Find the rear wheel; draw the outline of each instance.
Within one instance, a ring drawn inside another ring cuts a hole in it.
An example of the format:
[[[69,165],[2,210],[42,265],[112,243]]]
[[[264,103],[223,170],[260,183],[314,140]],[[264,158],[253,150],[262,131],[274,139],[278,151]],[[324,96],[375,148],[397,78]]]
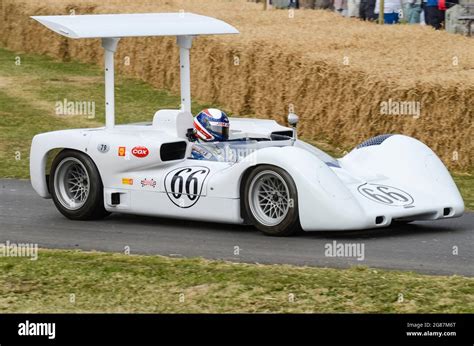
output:
[[[80,152],[69,150],[64,150],[56,156],[53,162],[49,181],[49,185],[52,198],[57,208],[62,214],[68,218],[76,220],[90,220],[103,218],[109,214],[104,208],[103,191],[103,187],[100,175],[93,161],[86,155]]]
[[[300,230],[297,201],[297,192],[295,183],[289,174],[284,170],[276,166],[262,165],[254,169],[249,175],[245,183],[244,190],[244,206],[246,214],[255,227],[265,234],[273,236],[288,236],[293,234]]]

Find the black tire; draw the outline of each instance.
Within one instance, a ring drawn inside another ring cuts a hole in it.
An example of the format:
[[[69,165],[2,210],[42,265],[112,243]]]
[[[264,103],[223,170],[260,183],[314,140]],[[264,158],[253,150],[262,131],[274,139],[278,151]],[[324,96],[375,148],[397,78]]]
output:
[[[284,170],[278,167],[270,165],[261,165],[253,169],[243,183],[243,204],[245,215],[252,224],[263,233],[270,236],[289,236],[295,234],[301,230],[299,219],[297,189],[293,180],[289,174]],[[273,179],[278,184],[278,180],[282,180],[281,188],[282,194],[273,190],[262,190],[262,185],[268,186],[268,179]],[[282,203],[282,207],[274,208],[275,213],[282,213],[273,219],[272,215],[272,203],[278,204]],[[272,194],[271,200],[266,197]],[[255,200],[255,194],[259,195]],[[289,202],[285,206],[285,200]],[[267,211],[263,211],[267,208],[271,208]],[[261,205],[267,203],[265,207]]]
[[[65,149],[58,154],[53,161],[49,181],[49,187],[52,198],[58,210],[66,217],[73,220],[94,220],[101,219],[111,214],[105,210],[104,204],[103,187],[100,175],[94,163],[90,157],[78,151]],[[84,193],[84,199],[75,207],[71,206],[67,206],[66,196],[70,196],[69,205],[74,200],[71,196],[70,188],[65,183],[66,178],[60,179],[64,175],[72,176],[70,170],[76,169],[80,172],[87,172],[83,181],[87,181],[88,193]]]

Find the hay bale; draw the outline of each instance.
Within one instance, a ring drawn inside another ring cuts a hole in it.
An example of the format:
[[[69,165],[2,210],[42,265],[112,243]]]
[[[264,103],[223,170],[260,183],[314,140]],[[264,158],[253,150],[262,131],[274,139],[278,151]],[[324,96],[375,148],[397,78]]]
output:
[[[327,11],[295,11],[293,17],[286,11],[263,11],[261,5],[241,0],[218,2],[210,0],[171,0],[153,4],[146,0],[110,0],[106,3],[93,0],[85,0],[75,9],[77,14],[96,13],[189,11],[213,16],[234,24],[241,32],[240,36],[201,37],[195,40],[192,56],[192,94],[195,99],[221,105],[234,114],[258,115],[284,122],[289,107],[293,107],[301,117],[300,130],[302,135],[309,138],[327,140],[349,149],[367,138],[380,133],[402,133],[416,137],[431,147],[450,168],[458,171],[469,170],[473,167],[474,57],[474,47],[471,39],[419,26],[383,26],[347,19]],[[69,14],[71,8],[69,0],[44,0],[41,5],[28,0],[3,0],[3,11],[0,32],[0,42],[9,49],[47,54],[62,59],[72,58],[102,65],[103,54],[98,40],[69,40],[50,32],[27,16],[43,14]],[[130,66],[117,65],[118,72],[143,79],[156,87],[179,92],[178,50],[173,38],[122,39],[117,53],[119,62],[127,55],[132,62]],[[420,117],[386,115],[381,113],[381,103],[389,101],[418,101],[422,107]]]

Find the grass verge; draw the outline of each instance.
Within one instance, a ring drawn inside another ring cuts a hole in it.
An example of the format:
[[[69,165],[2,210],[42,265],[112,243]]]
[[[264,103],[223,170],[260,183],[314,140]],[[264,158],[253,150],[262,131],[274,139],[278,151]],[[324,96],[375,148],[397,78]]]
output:
[[[474,209],[474,175],[470,174],[454,174],[454,179],[463,197],[466,209],[473,211]]]
[[[199,259],[175,259],[158,256],[130,256],[119,254],[57,250],[40,250],[38,260],[34,261],[28,258],[0,257],[0,312],[146,312],[169,313],[224,313],[255,312],[302,313],[325,312],[469,313],[474,312],[474,278],[454,276],[431,276],[412,273],[354,267],[349,270],[273,265],[240,264]]]

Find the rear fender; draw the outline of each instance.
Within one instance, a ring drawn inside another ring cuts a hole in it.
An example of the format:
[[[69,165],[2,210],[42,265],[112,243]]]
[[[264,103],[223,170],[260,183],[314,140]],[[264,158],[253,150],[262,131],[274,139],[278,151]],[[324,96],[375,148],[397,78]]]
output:
[[[30,152],[30,175],[31,183],[35,191],[43,198],[50,198],[50,194],[48,189],[48,185],[45,172],[48,155],[52,150],[59,149],[73,149],[87,154],[87,146],[90,139],[90,134],[88,131],[80,130],[62,130],[35,135],[33,139]]]

